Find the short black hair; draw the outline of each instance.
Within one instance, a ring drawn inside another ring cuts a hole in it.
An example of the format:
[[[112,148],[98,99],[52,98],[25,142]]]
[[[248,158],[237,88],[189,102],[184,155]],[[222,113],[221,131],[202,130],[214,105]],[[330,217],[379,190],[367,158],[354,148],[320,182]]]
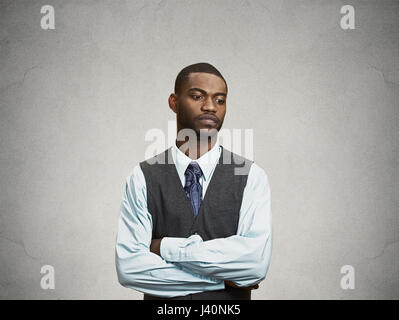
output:
[[[222,75],[215,67],[208,63],[202,62],[190,65],[182,69],[177,76],[175,81],[175,85],[174,89],[175,93],[179,93],[183,85],[187,80],[190,74],[198,72],[207,73],[213,74],[219,77],[224,81],[226,86],[226,91],[227,89],[227,83],[223,76]]]

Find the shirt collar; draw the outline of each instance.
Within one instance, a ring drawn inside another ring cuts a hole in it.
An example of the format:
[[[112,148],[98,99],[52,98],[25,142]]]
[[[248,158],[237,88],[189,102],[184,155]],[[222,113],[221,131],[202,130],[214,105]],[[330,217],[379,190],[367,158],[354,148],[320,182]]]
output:
[[[201,169],[204,177],[205,181],[207,181],[212,173],[214,168],[218,162],[220,156],[221,150],[218,140],[213,147],[199,158],[194,160],[185,155],[175,144],[172,147],[172,156],[180,179],[183,183],[185,178],[184,174],[190,162],[197,162]]]

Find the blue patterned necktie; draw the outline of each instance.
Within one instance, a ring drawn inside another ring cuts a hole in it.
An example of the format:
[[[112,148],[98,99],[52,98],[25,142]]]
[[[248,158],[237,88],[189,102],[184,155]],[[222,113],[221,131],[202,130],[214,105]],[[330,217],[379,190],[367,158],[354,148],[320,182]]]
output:
[[[201,168],[199,166],[197,162],[191,162],[188,166],[185,172],[185,180],[186,178],[184,189],[187,196],[191,203],[194,212],[194,216],[197,217],[198,213],[202,200],[202,187],[199,181],[202,174]]]

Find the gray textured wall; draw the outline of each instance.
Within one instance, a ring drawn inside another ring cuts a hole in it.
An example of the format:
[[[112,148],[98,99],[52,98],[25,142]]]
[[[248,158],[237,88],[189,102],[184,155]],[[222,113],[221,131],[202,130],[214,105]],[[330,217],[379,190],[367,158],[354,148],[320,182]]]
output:
[[[13,1],[0,0],[0,299],[141,299],[142,295],[118,285],[114,262],[114,247],[125,178],[143,157],[147,145],[143,135],[151,128],[167,129],[167,120],[175,120],[167,102],[177,71],[189,64],[205,60],[213,64],[225,75],[229,85],[228,107],[224,128],[254,129],[254,159],[268,174],[271,186],[274,233],[273,257],[267,278],[253,294],[254,299],[366,299],[399,298],[399,164],[398,160],[399,118],[399,1],[221,1]],[[340,7],[346,4],[355,6],[356,30],[342,30]],[[42,30],[40,9],[46,3],[55,7],[55,30]],[[342,290],[340,268],[347,263],[355,268],[355,290]],[[55,290],[43,290],[40,285],[42,266],[48,264],[55,267]]]

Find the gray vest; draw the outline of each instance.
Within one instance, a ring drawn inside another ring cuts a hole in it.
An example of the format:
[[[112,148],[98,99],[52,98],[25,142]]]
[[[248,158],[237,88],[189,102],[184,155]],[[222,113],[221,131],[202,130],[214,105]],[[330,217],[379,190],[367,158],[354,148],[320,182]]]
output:
[[[145,178],[147,190],[147,205],[152,218],[153,225],[152,238],[173,237],[188,237],[194,234],[200,235],[204,241],[232,236],[237,233],[238,222],[242,199],[252,161],[233,153],[222,147],[222,152],[212,176],[196,218],[194,216],[190,202],[185,193],[172,158],[170,148],[159,154],[147,160],[139,163]],[[201,299],[202,294],[206,300],[215,295],[215,299],[250,299],[250,291],[239,289],[230,288],[222,290],[189,295],[179,299]],[[143,299],[160,299],[145,294]]]

